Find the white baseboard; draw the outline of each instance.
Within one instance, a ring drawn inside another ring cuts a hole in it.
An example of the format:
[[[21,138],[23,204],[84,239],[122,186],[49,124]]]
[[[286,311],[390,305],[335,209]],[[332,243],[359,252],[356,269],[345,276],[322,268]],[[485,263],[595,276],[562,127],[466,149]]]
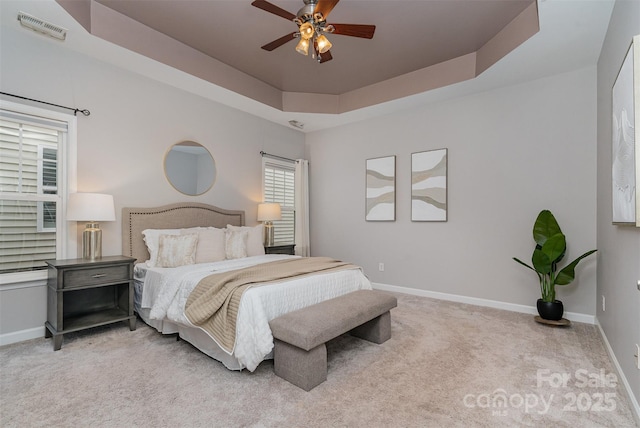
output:
[[[0,346],[1,346],[28,340],[44,337],[45,333],[45,327],[44,326],[8,333],[0,334]]]
[[[608,354],[614,365],[618,375],[619,379],[621,379],[628,396],[638,426],[640,426],[640,405],[632,390],[630,385],[619,363],[611,346],[603,329],[596,317],[596,324],[603,340]]]
[[[396,292],[413,295],[474,305],[487,307],[535,315],[537,311],[536,307],[492,300],[438,292],[422,290],[379,283],[372,283],[373,288],[383,290]],[[590,324],[595,324],[596,320],[594,315],[569,312],[564,312],[564,317],[572,321]]]

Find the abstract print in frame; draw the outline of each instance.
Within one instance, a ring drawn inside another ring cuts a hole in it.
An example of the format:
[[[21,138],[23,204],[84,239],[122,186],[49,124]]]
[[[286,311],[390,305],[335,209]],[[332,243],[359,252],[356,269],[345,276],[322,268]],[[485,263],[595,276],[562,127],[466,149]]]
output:
[[[618,225],[634,225],[640,227],[640,201],[638,196],[640,176],[640,154],[636,144],[640,137],[640,110],[640,40],[640,36],[635,36],[627,52],[612,89],[612,223]]]
[[[366,221],[395,221],[395,156],[384,157],[366,160],[366,213],[365,217]]]
[[[437,150],[413,153],[411,159],[411,221],[447,221],[447,149],[439,149]]]

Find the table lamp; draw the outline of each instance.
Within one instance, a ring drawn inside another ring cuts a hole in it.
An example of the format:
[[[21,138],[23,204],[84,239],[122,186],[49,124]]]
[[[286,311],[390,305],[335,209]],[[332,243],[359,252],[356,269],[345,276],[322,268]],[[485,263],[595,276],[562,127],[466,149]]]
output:
[[[272,221],[281,219],[281,207],[279,203],[260,203],[258,207],[257,221],[264,221],[264,246],[268,247],[274,245],[274,229]]]
[[[99,221],[116,221],[113,196],[112,195],[93,193],[74,193],[69,195],[67,206],[67,221],[87,221],[86,227],[83,233],[83,258],[93,260],[102,258],[102,231],[99,227]]]

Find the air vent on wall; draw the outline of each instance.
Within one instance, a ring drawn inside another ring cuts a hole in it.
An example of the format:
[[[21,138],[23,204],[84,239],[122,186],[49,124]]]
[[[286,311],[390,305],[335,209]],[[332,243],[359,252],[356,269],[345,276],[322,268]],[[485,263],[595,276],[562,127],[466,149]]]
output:
[[[61,40],[65,40],[66,38],[67,29],[61,27],[35,17],[21,11],[18,14],[18,21],[20,21],[21,25],[37,32],[42,33],[51,37]]]

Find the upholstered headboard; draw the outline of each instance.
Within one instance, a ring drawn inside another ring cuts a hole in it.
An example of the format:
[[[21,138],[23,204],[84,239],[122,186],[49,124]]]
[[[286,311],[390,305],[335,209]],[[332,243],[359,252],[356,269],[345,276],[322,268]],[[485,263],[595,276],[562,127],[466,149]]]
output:
[[[224,229],[228,224],[236,226],[245,226],[245,212],[237,210],[227,210],[210,205],[199,203],[176,203],[153,208],[130,208],[126,207],[122,209],[122,254],[128,256],[136,258],[138,262],[143,262],[149,259],[149,254],[143,239],[142,231],[146,229],[168,229],[187,228],[200,226],[205,227],[211,226]]]

